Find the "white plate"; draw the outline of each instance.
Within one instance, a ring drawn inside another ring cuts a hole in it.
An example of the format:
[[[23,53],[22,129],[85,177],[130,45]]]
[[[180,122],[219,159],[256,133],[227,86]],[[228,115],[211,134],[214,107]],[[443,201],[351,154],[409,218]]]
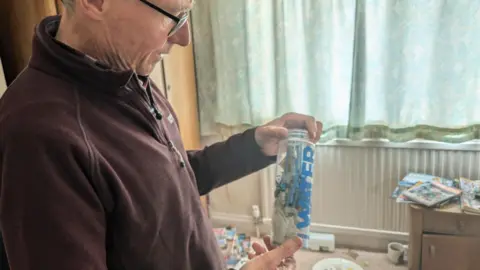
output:
[[[355,263],[351,261],[339,258],[331,258],[327,259],[324,259],[318,262],[313,266],[312,270],[364,270],[364,269]]]

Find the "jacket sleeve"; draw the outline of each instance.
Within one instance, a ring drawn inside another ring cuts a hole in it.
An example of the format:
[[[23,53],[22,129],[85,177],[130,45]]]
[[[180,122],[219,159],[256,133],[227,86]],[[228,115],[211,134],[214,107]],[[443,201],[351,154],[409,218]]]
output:
[[[250,129],[241,134],[234,135],[225,141],[214,144],[199,151],[188,151],[189,161],[193,169],[195,174],[200,195],[205,195],[214,189],[257,171],[271,164],[275,161],[275,157],[268,157],[263,154],[260,149],[254,138],[255,129]]]
[[[91,179],[88,174],[91,165],[88,151],[81,138],[77,139],[73,138],[70,132],[59,132],[55,135],[31,128],[13,133],[0,137],[0,178],[1,182],[0,211],[0,219],[1,229],[10,269],[21,270],[46,269],[53,270],[79,270],[92,269],[99,270],[106,269],[105,234],[105,217],[102,205],[90,183]]]

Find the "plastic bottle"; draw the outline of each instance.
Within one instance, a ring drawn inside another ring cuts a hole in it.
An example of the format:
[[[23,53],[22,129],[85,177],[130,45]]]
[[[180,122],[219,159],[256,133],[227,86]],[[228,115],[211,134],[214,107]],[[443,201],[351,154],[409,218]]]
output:
[[[303,239],[303,248],[308,248],[308,242],[310,233],[311,199],[314,172],[315,154],[315,145],[309,140],[308,131],[299,129],[289,130],[288,138],[280,143],[277,157],[276,170],[276,186],[274,196],[274,211],[272,219],[273,235],[273,244],[279,245],[291,237],[297,236]]]

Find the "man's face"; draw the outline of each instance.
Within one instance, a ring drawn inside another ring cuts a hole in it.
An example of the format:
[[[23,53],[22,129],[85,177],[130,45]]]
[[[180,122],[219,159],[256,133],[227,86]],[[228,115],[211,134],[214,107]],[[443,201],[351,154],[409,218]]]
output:
[[[161,59],[162,55],[168,53],[173,45],[177,44],[181,46],[185,46],[189,44],[190,40],[189,25],[187,21],[177,32],[169,37],[169,33],[176,24],[176,22],[161,13],[138,0],[103,0],[104,11],[101,16],[102,24],[104,28],[105,37],[101,37],[106,45],[108,51],[112,51],[121,58],[115,61],[122,61],[124,65],[131,67],[140,75],[149,75],[155,66]],[[155,5],[173,15],[178,17],[191,9],[193,4],[191,0],[149,0],[150,3]]]

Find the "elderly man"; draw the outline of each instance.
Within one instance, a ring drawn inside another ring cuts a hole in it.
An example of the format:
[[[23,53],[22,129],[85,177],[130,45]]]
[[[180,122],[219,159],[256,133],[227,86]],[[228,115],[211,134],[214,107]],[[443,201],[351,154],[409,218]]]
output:
[[[0,211],[1,229],[10,266],[15,270],[40,269],[50,270],[155,269],[225,269],[208,219],[201,208],[199,196],[271,164],[279,141],[287,136],[287,128],[306,128],[314,141],[318,140],[322,125],[311,117],[292,113],[199,151],[186,151],[181,142],[176,118],[170,105],[147,76],[158,61],[176,44],[182,46],[189,44],[188,11],[193,7],[190,0],[63,0],[67,11],[60,17],[46,17],[35,29],[32,55],[29,65],[9,88],[0,101]],[[267,250],[256,244],[255,253],[243,269],[277,269],[293,261],[289,259],[302,243],[299,239],[293,239],[278,248]]]

